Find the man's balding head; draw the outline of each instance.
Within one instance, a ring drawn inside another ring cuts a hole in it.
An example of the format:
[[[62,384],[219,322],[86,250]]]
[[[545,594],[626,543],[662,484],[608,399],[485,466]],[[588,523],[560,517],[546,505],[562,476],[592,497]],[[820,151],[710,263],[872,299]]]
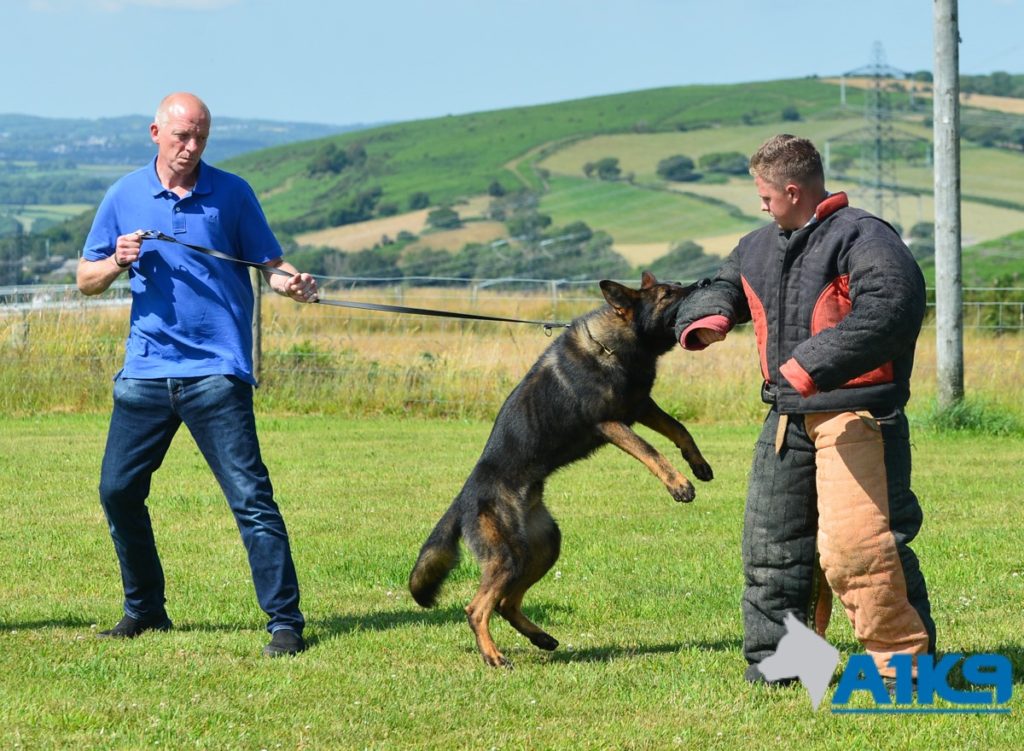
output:
[[[203,101],[193,94],[185,92],[176,92],[166,96],[160,103],[156,111],[155,122],[160,127],[165,127],[172,118],[177,117],[193,121],[199,118],[209,123],[212,119],[209,109]]]

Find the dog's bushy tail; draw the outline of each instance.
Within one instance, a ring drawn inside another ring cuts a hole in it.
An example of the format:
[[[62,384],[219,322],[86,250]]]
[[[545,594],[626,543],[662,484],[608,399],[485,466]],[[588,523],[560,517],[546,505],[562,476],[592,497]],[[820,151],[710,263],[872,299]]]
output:
[[[458,499],[456,499],[438,522],[422,547],[409,579],[409,589],[416,602],[423,607],[433,607],[444,580],[459,561],[459,540],[461,536],[461,525]]]

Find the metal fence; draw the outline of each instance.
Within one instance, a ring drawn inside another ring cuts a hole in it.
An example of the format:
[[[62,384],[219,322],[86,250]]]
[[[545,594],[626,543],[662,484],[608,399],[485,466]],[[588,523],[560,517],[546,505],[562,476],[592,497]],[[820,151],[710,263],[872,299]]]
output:
[[[361,295],[372,294],[375,300],[385,298],[401,306],[408,294],[415,292],[417,304],[431,302],[433,307],[443,309],[457,304],[460,310],[486,313],[496,298],[483,294],[489,291],[500,291],[504,303],[517,300],[534,303],[541,301],[550,302],[553,309],[601,300],[597,280],[552,280],[513,278],[489,279],[463,279],[436,277],[380,278],[327,277],[320,279],[323,296],[358,301]],[[73,285],[29,285],[0,287],[0,315],[49,309],[64,309],[89,306],[123,306],[131,302],[128,282],[122,279],[100,296],[86,297]],[[1001,332],[1014,332],[1024,329],[1024,287],[968,287],[963,289],[963,319],[965,328]],[[929,311],[934,312],[934,289],[928,288]],[[934,315],[929,315],[925,326],[933,325]],[[636,280],[622,280],[627,284],[636,284]]]

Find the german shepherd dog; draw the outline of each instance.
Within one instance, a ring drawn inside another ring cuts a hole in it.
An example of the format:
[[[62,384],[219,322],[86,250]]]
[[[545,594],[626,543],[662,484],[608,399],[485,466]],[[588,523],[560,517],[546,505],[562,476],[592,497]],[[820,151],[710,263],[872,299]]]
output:
[[[465,610],[484,662],[491,666],[510,666],[490,636],[489,622],[494,610],[539,648],[553,651],[559,642],[525,617],[520,606],[527,590],[544,576],[559,557],[561,532],[543,502],[544,482],[555,470],[586,457],[606,443],[612,443],[647,466],[676,501],[689,502],[696,496],[693,485],[658,451],[629,427],[637,421],[672,440],[699,480],[710,481],[714,474],[685,427],[655,404],[650,395],[655,380],[657,359],[675,346],[674,324],[679,303],[698,287],[659,282],[645,271],[639,291],[608,280],[599,283],[608,305],[575,319],[566,332],[551,344],[508,397],[499,412],[483,452],[462,489],[426,540],[410,575],[409,588],[416,602],[425,608],[433,605],[445,578],[459,561],[459,537],[463,537],[482,567],[479,589]]]

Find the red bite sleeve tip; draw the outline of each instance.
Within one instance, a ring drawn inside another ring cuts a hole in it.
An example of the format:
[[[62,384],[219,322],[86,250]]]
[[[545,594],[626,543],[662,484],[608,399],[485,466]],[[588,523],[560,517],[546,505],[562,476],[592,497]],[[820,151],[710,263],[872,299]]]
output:
[[[780,372],[802,397],[808,397],[819,392],[813,380],[803,367],[792,357],[780,367]]]
[[[701,329],[709,329],[725,336],[731,328],[728,319],[721,315],[712,315],[698,320],[688,326],[680,336],[680,344],[685,350],[696,351],[705,349],[708,345],[701,342],[695,333]]]

